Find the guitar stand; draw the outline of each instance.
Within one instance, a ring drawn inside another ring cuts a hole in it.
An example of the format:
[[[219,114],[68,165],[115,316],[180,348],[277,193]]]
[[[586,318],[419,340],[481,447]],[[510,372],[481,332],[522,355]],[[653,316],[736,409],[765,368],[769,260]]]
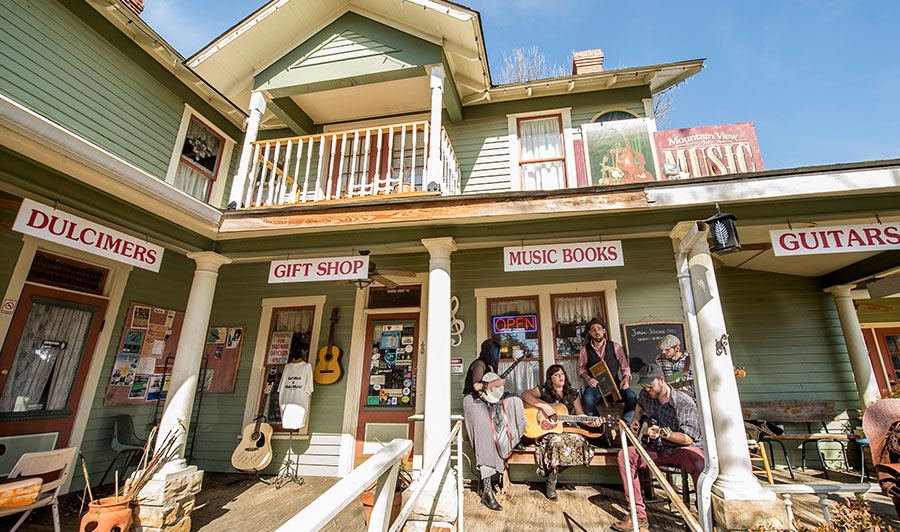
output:
[[[293,452],[292,440],[294,431],[289,431],[289,443],[288,450],[283,461],[278,475],[269,481],[262,481],[268,484],[274,484],[277,490],[291,482],[293,482],[299,485],[303,485],[304,479],[298,476],[299,462],[299,455],[295,455]]]

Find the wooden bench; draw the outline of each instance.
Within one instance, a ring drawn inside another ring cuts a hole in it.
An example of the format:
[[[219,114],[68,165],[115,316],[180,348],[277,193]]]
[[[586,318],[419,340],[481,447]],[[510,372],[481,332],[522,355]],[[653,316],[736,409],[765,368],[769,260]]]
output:
[[[781,400],[777,401],[749,401],[741,403],[744,421],[762,421],[786,423],[806,423],[807,433],[787,433],[778,435],[761,432],[758,443],[769,445],[769,455],[773,457],[772,442],[777,443],[781,446],[792,480],[794,474],[783,442],[788,441],[801,442],[801,468],[805,470],[806,460],[806,444],[813,442],[815,446],[826,480],[828,473],[820,446],[821,442],[835,442],[840,443],[845,464],[849,470],[846,445],[848,441],[858,440],[859,436],[852,434],[830,433],[827,424],[835,420],[838,413],[834,400]],[[813,432],[813,425],[821,422],[824,432]]]

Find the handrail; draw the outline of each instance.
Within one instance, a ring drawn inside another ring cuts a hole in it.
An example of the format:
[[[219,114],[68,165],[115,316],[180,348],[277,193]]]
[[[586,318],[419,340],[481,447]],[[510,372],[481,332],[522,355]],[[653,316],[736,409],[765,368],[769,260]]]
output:
[[[396,438],[386,445],[362,464],[277,529],[278,532],[291,532],[299,530],[307,530],[313,532],[320,530],[373,483],[377,480],[374,505],[372,511],[368,530],[372,532],[383,531],[389,520],[390,509],[400,461],[406,456],[413,444],[411,440]]]
[[[880,488],[877,484],[871,483],[844,484],[834,483],[827,484],[783,484],[763,486],[763,488],[781,495],[785,504],[788,520],[792,530],[794,529],[793,520],[793,515],[791,495],[796,494],[813,494],[819,496],[819,503],[822,507],[825,523],[831,524],[828,496],[830,494],[851,494],[860,495],[873,492],[881,492]]]
[[[643,448],[637,438],[626,423],[620,419],[619,423],[622,434],[622,451],[624,455],[625,475],[628,493],[634,532],[638,532],[638,527],[631,476],[630,467],[630,460],[628,454],[628,440],[631,440],[637,452],[649,468],[654,477],[659,481],[670,500],[675,504],[676,508],[691,532],[704,532],[699,524],[662,473]]]
[[[453,440],[457,438],[458,449],[458,453],[461,453],[461,421],[457,421],[447,438],[439,454],[427,467],[423,469],[416,481],[417,486],[411,493],[406,503],[391,527],[388,532],[398,532],[404,525],[419,497],[422,494],[437,466],[449,452]],[[461,509],[462,505],[461,497],[458,502],[460,524],[457,525],[457,530],[463,530],[461,521],[462,513]],[[462,480],[458,478],[458,483]]]

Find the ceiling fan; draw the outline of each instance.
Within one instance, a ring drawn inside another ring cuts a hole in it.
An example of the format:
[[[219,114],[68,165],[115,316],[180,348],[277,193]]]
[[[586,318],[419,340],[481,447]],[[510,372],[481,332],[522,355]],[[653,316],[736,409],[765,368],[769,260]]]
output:
[[[390,289],[394,289],[401,285],[384,276],[387,275],[402,277],[415,277],[416,273],[411,271],[397,270],[379,269],[373,260],[369,262],[367,277],[362,279],[353,279],[345,281],[339,281],[334,284],[337,285],[348,283],[362,289],[368,286],[373,282],[377,282]],[[369,255],[370,250],[359,250],[359,255],[365,256]]]

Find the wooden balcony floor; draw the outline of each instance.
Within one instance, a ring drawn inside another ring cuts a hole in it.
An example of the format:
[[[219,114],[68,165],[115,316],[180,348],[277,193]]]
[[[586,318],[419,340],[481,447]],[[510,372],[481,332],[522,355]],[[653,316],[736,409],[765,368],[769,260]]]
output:
[[[505,510],[495,513],[481,505],[478,493],[468,488],[464,495],[466,532],[499,532],[504,531],[579,532],[609,529],[609,525],[622,518],[627,510],[621,485],[560,485],[558,502],[550,502],[544,496],[542,483],[513,483],[508,493],[499,499]],[[238,530],[273,531],[338,480],[307,477],[303,486],[289,484],[280,489],[258,482],[255,478],[237,474],[207,473],[192,516],[192,532],[205,532]],[[668,511],[665,501],[648,505],[651,530],[658,532],[682,532],[685,528],[680,518]],[[816,526],[822,521],[822,511],[814,495],[795,495],[793,499],[795,516],[807,525]],[[360,532],[365,530],[361,504],[350,504],[325,530]],[[63,531],[78,531],[80,493],[63,496],[60,501],[61,527]],[[874,511],[896,530],[900,530],[900,523],[888,498],[878,494],[871,494],[866,496]],[[830,471],[830,479],[826,481],[820,471],[807,470],[808,475],[797,471],[795,483],[858,482],[859,476]],[[44,532],[53,528],[50,508],[43,508],[33,512],[19,530],[26,532]],[[15,515],[0,518],[0,530],[9,530],[19,517]],[[786,470],[781,468],[774,472],[777,483],[791,483]]]

